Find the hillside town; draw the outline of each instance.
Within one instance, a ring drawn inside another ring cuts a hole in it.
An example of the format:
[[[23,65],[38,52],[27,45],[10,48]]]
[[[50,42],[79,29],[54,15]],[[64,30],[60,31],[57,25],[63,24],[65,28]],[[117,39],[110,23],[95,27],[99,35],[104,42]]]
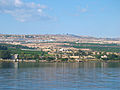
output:
[[[51,61],[52,59],[52,63],[54,61],[74,61],[78,62],[83,61],[102,60],[120,60],[120,41],[119,39],[97,38],[85,36],[80,36],[68,34],[64,35],[43,35],[14,35],[0,34],[0,41],[1,47],[4,46],[5,46],[12,51],[9,52],[12,52],[9,56],[9,58],[11,54],[11,59],[16,60],[14,59],[25,60],[36,60],[47,61]],[[9,59],[8,58],[4,58],[7,59]],[[19,53],[18,51],[19,49]],[[14,51],[14,54],[13,52]],[[36,53],[37,52],[39,53]]]

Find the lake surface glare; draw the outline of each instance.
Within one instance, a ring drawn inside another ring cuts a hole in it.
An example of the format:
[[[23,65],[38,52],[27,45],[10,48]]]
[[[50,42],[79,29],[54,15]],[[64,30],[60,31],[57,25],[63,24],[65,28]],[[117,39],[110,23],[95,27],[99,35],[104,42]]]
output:
[[[13,63],[0,63],[0,90],[120,90],[120,63],[116,62],[116,63],[94,62],[76,63],[20,63],[17,62]]]

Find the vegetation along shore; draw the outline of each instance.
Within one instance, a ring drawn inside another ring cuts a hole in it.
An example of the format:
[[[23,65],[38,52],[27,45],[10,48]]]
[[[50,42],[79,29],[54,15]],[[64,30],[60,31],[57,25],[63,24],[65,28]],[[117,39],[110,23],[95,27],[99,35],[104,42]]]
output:
[[[36,48],[19,45],[7,44],[1,43],[0,46],[0,61],[2,62],[6,61],[7,62],[25,62],[79,62],[94,61],[98,61],[115,62],[119,62],[120,60],[120,52],[119,54],[120,49],[120,45],[116,44],[102,44],[86,43],[82,43],[66,42],[70,44],[68,45],[58,45],[58,47],[52,48],[54,47],[48,48]]]

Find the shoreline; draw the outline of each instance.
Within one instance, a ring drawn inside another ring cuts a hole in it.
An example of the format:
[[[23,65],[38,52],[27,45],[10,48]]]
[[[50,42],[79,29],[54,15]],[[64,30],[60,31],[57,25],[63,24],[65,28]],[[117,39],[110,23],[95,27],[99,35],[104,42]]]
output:
[[[1,59],[0,62],[27,62],[40,63],[62,63],[60,62],[67,63],[74,63],[87,62],[95,62],[93,61],[102,62],[120,62],[120,60],[97,60],[99,59],[93,60],[70,60],[66,61],[56,60],[49,61],[45,60],[10,60],[12,59],[7,60]]]

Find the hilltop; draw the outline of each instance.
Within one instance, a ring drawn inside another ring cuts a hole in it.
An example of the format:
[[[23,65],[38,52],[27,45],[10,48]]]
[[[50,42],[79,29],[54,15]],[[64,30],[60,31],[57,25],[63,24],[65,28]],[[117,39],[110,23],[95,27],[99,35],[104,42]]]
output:
[[[29,43],[34,43],[49,42],[71,42],[86,43],[104,43],[102,44],[109,43],[113,43],[120,44],[120,38],[99,38],[87,36],[82,36],[71,34],[47,34],[41,35],[43,34],[39,35],[34,35],[36,34],[30,35],[23,35],[7,34],[0,34],[0,43],[7,43],[12,44],[12,43],[16,44]]]

